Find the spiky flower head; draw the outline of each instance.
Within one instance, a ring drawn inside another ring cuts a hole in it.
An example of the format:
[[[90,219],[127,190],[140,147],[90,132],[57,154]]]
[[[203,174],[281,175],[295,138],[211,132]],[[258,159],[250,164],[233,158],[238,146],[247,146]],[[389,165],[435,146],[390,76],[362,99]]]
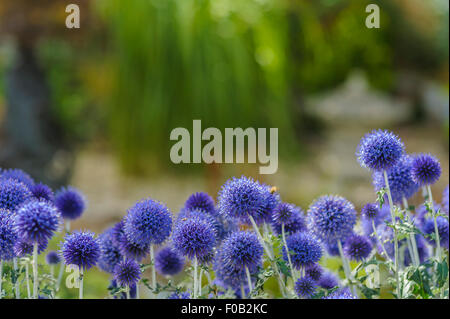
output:
[[[418,185],[422,186],[431,185],[438,181],[440,177],[441,173],[441,167],[440,163],[437,158],[429,154],[423,154],[423,153],[414,157],[414,159],[412,164],[412,168],[411,172],[412,178]]]
[[[380,211],[378,205],[374,203],[368,203],[364,205],[361,212],[362,216],[368,219],[372,219],[376,218]]]
[[[46,256],[46,260],[47,264],[51,265],[55,265],[60,263],[61,259],[60,255],[55,251],[50,251]]]
[[[395,165],[402,155],[404,151],[404,145],[400,138],[391,132],[386,130],[375,130],[367,134],[360,140],[356,153],[357,158],[361,166],[376,171],[381,171],[386,170]]]
[[[120,262],[123,258],[118,245],[113,242],[112,237],[113,229],[109,227],[104,233],[100,234],[98,238],[100,250],[100,256],[98,262],[99,268],[106,272],[113,273],[116,265]]]
[[[15,229],[22,239],[30,243],[37,243],[47,241],[54,235],[54,232],[58,230],[61,222],[61,215],[57,208],[51,202],[32,200],[22,205],[17,211],[15,218]]]
[[[307,231],[307,224],[304,213],[301,209],[302,208],[297,207],[297,208],[293,213],[290,220],[287,224],[284,224],[284,230],[286,234],[292,234],[298,232],[302,232]],[[273,221],[272,220],[271,225],[271,226],[273,230],[276,235],[281,235],[282,233],[282,226],[279,222]]]
[[[316,263],[306,267],[305,271],[305,275],[309,276],[311,278],[316,281],[318,281],[321,277],[324,271],[322,267],[318,264]]]
[[[34,181],[32,177],[21,169],[5,169],[7,170],[0,171],[0,180],[14,179],[15,180],[22,183],[28,187],[29,189],[33,184],[34,186]]]
[[[295,282],[295,284],[294,289],[298,297],[303,298],[308,298],[312,297],[315,293],[317,289],[317,284],[315,280],[308,276],[304,276],[300,278]]]
[[[204,220],[208,222],[213,226],[215,233],[216,240],[219,241],[223,239],[225,235],[226,231],[224,227],[224,224],[220,221],[220,217],[218,216],[213,216],[209,214],[202,210],[188,210],[182,209],[179,213],[177,218],[177,222],[187,219],[195,218],[199,218]]]
[[[184,207],[184,209],[188,211],[195,210],[201,210],[213,216],[217,214],[215,207],[215,204],[213,198],[208,194],[204,192],[199,192],[192,194],[186,201]]]
[[[263,248],[255,233],[243,231],[233,232],[228,238],[226,238],[222,245],[223,262],[239,270],[245,270],[247,267],[251,273],[254,273],[258,268],[262,266]]]
[[[449,245],[449,221],[445,218],[441,216],[436,216],[436,220],[438,231],[440,242],[440,246],[448,249]],[[428,218],[430,219],[426,219],[422,227],[422,231],[426,236],[427,241],[433,246],[436,246],[436,242],[434,238],[430,237],[435,235],[435,227],[433,218]]]
[[[14,252],[17,258],[18,257],[24,257],[32,254],[33,252],[33,244],[31,244],[18,238],[14,246]],[[48,245],[48,241],[38,242],[38,254],[40,254],[46,250]]]
[[[298,232],[287,237],[286,241],[287,245],[290,255],[292,264],[294,268],[299,269],[310,266],[313,264],[318,262],[322,256],[323,251],[320,242],[311,234],[307,232]],[[285,247],[283,247],[283,260],[288,261],[287,253]]]
[[[138,202],[132,207],[129,210],[124,222],[124,231],[129,241],[139,246],[143,246],[153,244],[160,244],[168,238],[172,229],[172,215],[169,209],[163,204],[157,201],[150,199],[146,199]]]
[[[327,271],[323,273],[318,282],[318,284],[321,288],[325,289],[329,289],[328,290],[333,288],[339,286],[339,281],[336,275],[330,272]]]
[[[15,257],[14,246],[17,241],[17,235],[13,228],[13,224],[14,222],[13,217],[10,212],[0,208],[0,261],[6,260],[10,260]]]
[[[412,176],[413,160],[414,160],[413,156],[404,154],[401,157],[396,164],[389,169],[387,171],[388,180],[391,193],[394,203],[401,203],[404,198],[408,199],[414,195],[419,189],[419,185],[414,181]],[[375,189],[377,191],[385,187],[385,183],[384,174],[382,171],[375,171],[372,176]]]
[[[302,212],[301,208],[289,203],[282,202],[275,208],[272,214],[272,221],[278,224],[286,224],[290,223],[290,222],[296,213],[301,212]]]
[[[353,234],[346,239],[345,243],[343,248],[345,256],[351,260],[359,261],[363,260],[369,256],[372,250],[372,244],[370,240],[366,236],[356,235],[358,234]]]
[[[375,230],[380,224],[384,224],[386,220],[390,220],[390,211],[389,204],[385,203],[378,211],[374,218],[369,218],[367,213],[364,213],[364,209],[363,208],[361,219],[361,224],[364,235],[366,236],[375,244],[377,240],[375,234],[374,235],[374,230],[373,223],[375,226]],[[378,208],[378,205],[375,206]]]
[[[333,242],[339,240],[343,241],[351,234],[356,221],[356,213],[353,204],[341,196],[327,195],[319,198],[313,202],[309,208],[308,212],[310,228],[314,233],[317,236],[324,242]]]
[[[190,299],[191,295],[190,296],[190,292],[178,292],[176,291],[169,295],[167,299]]]
[[[74,220],[80,217],[86,208],[86,201],[84,197],[81,192],[77,189],[69,186],[68,188],[63,188],[56,193],[55,202],[56,207],[60,210],[63,218],[69,220]]]
[[[177,223],[173,233],[173,244],[175,249],[184,256],[188,257],[190,259],[197,258],[201,258],[209,254],[212,250],[216,242],[215,232],[213,226],[207,221],[197,217],[194,218],[183,220]]]
[[[448,215],[449,215],[449,185],[447,185],[443,192],[442,197],[442,203],[441,203],[443,211]]]
[[[98,239],[94,237],[94,233],[88,232],[81,232],[77,231],[72,233],[65,236],[64,241],[61,245],[61,253],[65,260],[65,265],[75,265],[85,270],[90,268],[96,265],[101,254],[100,247]]]
[[[356,299],[358,298],[353,295],[352,295],[350,291],[346,289],[339,289],[326,296],[322,298],[325,299]]]
[[[140,261],[145,258],[149,254],[150,250],[150,246],[149,244],[142,246],[135,244],[128,240],[127,236],[122,236],[120,241],[119,244],[119,249],[122,255],[128,258],[131,258]]]
[[[117,282],[117,283],[123,287],[129,287],[133,286],[137,284],[141,277],[141,272],[139,264],[135,260],[131,259],[126,259],[121,261],[115,266],[114,273],[114,278]]]
[[[53,192],[50,187],[42,183],[37,183],[30,187],[30,190],[32,194],[33,198],[37,199],[38,200],[44,200],[53,202],[54,200],[54,196]]]
[[[19,181],[12,179],[2,179],[0,182],[0,209],[8,210],[13,214],[19,206],[30,199],[32,195],[27,186]]]
[[[155,258],[155,265],[156,269],[160,274],[165,275],[173,275],[177,274],[182,271],[185,263],[184,257],[179,254],[172,246],[167,246],[158,251]]]
[[[213,264],[213,269],[215,273],[218,285],[222,286],[227,289],[230,288],[234,290],[240,289],[241,285],[246,285],[246,273],[244,269],[240,268],[236,268],[233,264],[225,262],[225,251],[221,248],[217,252]]]

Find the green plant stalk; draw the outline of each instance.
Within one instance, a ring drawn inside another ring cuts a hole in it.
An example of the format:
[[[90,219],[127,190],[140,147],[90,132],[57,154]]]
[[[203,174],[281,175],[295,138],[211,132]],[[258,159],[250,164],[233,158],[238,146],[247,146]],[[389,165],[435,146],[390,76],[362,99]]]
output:
[[[84,277],[83,268],[81,267],[79,267],[79,299],[83,299],[83,291]]]
[[[156,288],[156,274],[155,265],[154,250],[154,246],[152,245],[150,245],[150,256],[152,267],[152,287],[154,291]]]
[[[25,270],[26,282],[27,294],[27,298],[30,299],[31,299],[31,292],[29,280],[29,268],[28,261],[25,265]]]
[[[379,237],[377,232],[374,220],[372,220],[372,227],[375,235],[378,241],[379,241],[382,248],[383,252],[386,257],[387,260],[392,261],[386,250],[383,242],[381,237]]]
[[[37,241],[34,245],[33,250],[33,277],[34,279],[33,284],[33,299],[38,299],[38,255],[38,245]]]
[[[130,296],[130,287],[131,286],[127,285],[126,290],[126,299],[131,299]]]
[[[427,185],[428,197],[430,202],[430,206],[431,206],[434,224],[436,241],[436,256],[438,261],[440,262],[441,260],[441,255],[440,240],[439,231],[437,223],[437,216],[435,211],[433,199],[430,185]]]
[[[249,295],[250,295],[253,289],[253,288],[250,272],[248,268],[249,267],[245,267],[246,275],[249,288]]]
[[[201,296],[202,294],[202,282],[203,270],[204,269],[200,268],[199,277],[198,291],[198,295]]]
[[[391,194],[388,178],[386,170],[383,171],[385,183],[387,191],[388,199],[390,208],[390,212],[393,225],[394,225],[394,230],[393,228],[394,234],[394,270],[396,278],[396,290],[397,298],[401,297],[400,296],[400,282],[399,269],[398,265],[399,255],[398,238],[396,226],[396,220],[394,212],[394,206]]]
[[[63,275],[65,267],[65,264],[64,259],[62,259],[59,271],[58,278],[56,284],[56,291],[59,291],[62,280]],[[68,220],[66,221],[65,222],[65,231],[66,233],[70,233],[71,222]]]
[[[296,273],[291,261],[290,252],[288,248],[288,247],[285,234],[285,225],[283,222],[281,227],[282,233],[282,235],[283,243],[285,247],[289,265],[291,272],[292,278],[295,285],[296,279]]]
[[[15,284],[15,295],[16,299],[20,299],[20,294],[18,272],[18,265],[17,258],[13,258],[13,268],[16,275],[17,276]]]
[[[410,234],[410,238],[412,251],[410,251],[410,255],[411,255],[413,262],[414,260],[414,264],[417,268],[420,264],[420,259],[418,251],[417,244],[415,237],[415,234]],[[403,199],[403,204],[406,211],[410,220],[412,220],[409,209],[409,205],[407,200],[404,196]]]
[[[3,274],[3,260],[0,260],[0,299],[2,299],[2,290]]]
[[[352,282],[353,280],[351,274],[350,266],[347,259],[344,254],[343,251],[341,240],[338,240],[337,243],[338,243],[338,247],[342,262],[344,270],[346,277],[349,281],[350,286],[352,289],[354,295],[356,296],[356,293],[355,288]]]
[[[197,271],[198,263],[197,258],[198,257],[194,256],[193,267],[193,299],[196,299],[197,297]]]

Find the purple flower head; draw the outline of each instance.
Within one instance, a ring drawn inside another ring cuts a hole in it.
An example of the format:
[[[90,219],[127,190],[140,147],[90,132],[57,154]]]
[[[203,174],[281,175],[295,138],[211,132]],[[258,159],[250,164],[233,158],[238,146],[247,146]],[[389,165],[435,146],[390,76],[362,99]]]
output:
[[[8,210],[13,214],[19,206],[30,199],[32,195],[26,185],[16,180],[12,179],[0,179],[0,209]]]
[[[115,266],[114,271],[114,278],[120,286],[125,287],[131,287],[137,284],[141,277],[141,272],[139,264],[135,260],[131,259],[126,259],[121,261]]]
[[[191,299],[190,292],[178,292],[176,291],[169,295],[167,299]]]
[[[298,297],[308,298],[312,297],[315,293],[317,289],[317,284],[315,280],[308,276],[304,276],[300,278],[295,282],[295,286],[294,288],[296,293]]]
[[[311,234],[307,232],[298,232],[287,237],[286,241],[287,245],[290,255],[292,264],[295,269],[299,269],[310,266],[313,264],[318,262],[322,256],[322,247],[318,239],[317,239]],[[283,259],[288,262],[287,253],[285,247],[283,247]]]
[[[55,265],[60,263],[61,259],[61,258],[57,252],[55,251],[50,251],[46,256],[46,260],[47,264],[51,265]]]
[[[325,289],[329,289],[328,290],[333,288],[339,286],[339,281],[337,277],[337,276],[330,272],[324,272],[318,282],[318,284],[321,288]]]
[[[111,230],[111,239],[116,246],[119,246],[121,242],[123,237],[125,236],[124,227],[124,223],[123,219],[122,219],[113,226]]]
[[[156,269],[160,274],[165,275],[174,275],[180,273],[183,269],[185,262],[184,257],[179,254],[173,247],[169,246],[163,248],[156,254],[155,261],[155,265]]]
[[[64,219],[74,220],[80,217],[84,211],[86,207],[86,202],[83,195],[80,191],[73,187],[63,188],[57,192],[55,199],[55,205],[60,211]]]
[[[294,211],[292,216],[291,217],[290,222],[284,225],[285,233],[288,234],[292,234],[298,232],[302,232],[307,231],[307,225],[305,217],[303,212],[299,207],[298,210]],[[271,226],[273,230],[276,235],[281,235],[282,233],[282,224],[278,223],[279,222],[272,221]]]
[[[308,212],[310,228],[314,233],[317,236],[324,242],[333,242],[337,240],[343,241],[352,233],[356,220],[356,213],[353,204],[344,198],[339,196],[327,195],[328,196],[323,196],[314,201],[309,208]]]
[[[187,211],[196,210],[201,210],[207,213],[208,214],[213,216],[217,214],[215,207],[215,204],[213,198],[208,194],[204,192],[198,192],[193,194],[189,197],[185,203],[184,209]]]
[[[358,234],[353,234],[346,239],[345,243],[343,248],[345,256],[351,260],[361,261],[368,257],[372,250],[372,244],[370,240],[366,236],[356,235]]]
[[[124,231],[129,241],[139,246],[143,246],[153,244],[161,244],[168,238],[172,229],[172,215],[168,208],[163,204],[157,201],[150,199],[146,199],[136,203],[133,207],[130,208],[124,222]]]
[[[305,271],[305,275],[309,276],[311,278],[316,281],[319,281],[324,271],[322,267],[318,264],[316,263],[306,267]]]
[[[239,270],[245,270],[247,267],[251,273],[256,272],[258,268],[262,266],[263,248],[255,233],[243,231],[239,231],[231,234],[229,237],[225,239],[222,245],[222,262]]]
[[[208,222],[213,226],[215,233],[216,240],[218,241],[222,240],[225,236],[226,235],[226,231],[224,227],[224,224],[219,220],[220,216],[214,216],[210,215],[204,211],[202,210],[193,210],[187,211],[189,210],[182,209],[178,215],[177,220],[177,222],[187,219],[195,218],[199,218]]]
[[[374,245],[375,244],[377,240],[374,233],[373,224],[375,224],[375,228],[376,228],[381,224],[385,224],[385,221],[389,221],[390,219],[390,210],[389,206],[386,202],[378,212],[375,218],[372,219],[367,217],[367,215],[363,213],[361,219],[361,224],[364,235],[368,237],[371,241]]]
[[[6,260],[10,260],[15,257],[14,246],[17,241],[17,234],[14,230],[13,225],[14,222],[13,217],[7,210],[0,209],[0,261]]]
[[[436,220],[438,231],[440,242],[440,246],[448,249],[449,245],[449,221],[445,218],[441,216],[437,216]],[[433,246],[436,246],[436,241],[430,236],[435,234],[435,227],[433,218],[428,218],[430,219],[426,219],[422,227],[422,231],[426,236],[427,241]]]
[[[100,256],[98,262],[99,268],[108,273],[113,273],[116,265],[123,259],[123,257],[120,251],[119,246],[114,243],[112,239],[112,232],[113,228],[108,228],[104,233],[100,234],[98,238],[100,250]]]
[[[32,194],[33,198],[37,199],[38,200],[43,200],[53,202],[54,200],[54,196],[53,192],[50,187],[46,185],[41,183],[37,183],[30,187],[30,190]]]
[[[148,244],[143,246],[137,245],[128,240],[127,236],[122,236],[119,243],[119,249],[122,255],[128,258],[131,258],[140,261],[146,257],[149,254],[150,250],[150,245]]]
[[[413,156],[407,155],[403,155],[396,164],[387,170],[388,180],[392,197],[394,203],[401,203],[404,198],[408,199],[414,195],[419,189],[419,185],[414,181],[411,173],[413,166]],[[373,172],[373,183],[375,187],[376,192],[385,187],[384,173],[380,171]]]
[[[225,262],[225,252],[223,249],[219,249],[213,263],[213,269],[215,273],[217,283],[227,289],[230,288],[236,290],[240,289],[241,285],[246,285],[246,273],[244,269],[240,268],[236,268],[233,264]]]
[[[442,203],[441,203],[443,211],[448,215],[449,215],[449,185],[447,185],[443,192],[442,197]]]
[[[215,232],[213,226],[207,221],[197,217],[184,220],[178,222],[173,233],[173,244],[175,249],[184,256],[188,257],[190,259],[197,258],[201,258],[209,254],[212,250],[215,244],[216,238]]]
[[[29,174],[20,169],[8,169],[6,170],[0,171],[0,180],[14,179],[15,180],[22,183],[28,187],[29,188],[34,185],[34,181]]]
[[[423,154],[423,153],[416,156],[415,157],[412,164],[412,168],[411,172],[412,178],[419,186],[431,185],[438,181],[440,177],[441,173],[441,166],[439,162],[435,157],[430,154]]]
[[[404,151],[404,145],[398,136],[386,130],[375,130],[370,133],[366,134],[361,140],[357,148],[356,155],[361,166],[376,171],[381,171],[386,170],[395,165],[402,155]]]
[[[361,215],[364,217],[371,220],[376,218],[380,211],[378,205],[374,203],[368,203],[362,208]]]
[[[351,292],[346,289],[337,289],[339,290],[335,291],[327,296],[325,297],[322,298],[324,299],[356,299],[358,298],[351,294]]]
[[[18,209],[15,218],[15,228],[20,237],[25,241],[32,243],[48,241],[54,234],[54,232],[58,230],[61,220],[61,214],[55,206],[49,202],[33,200],[27,202]]]
[[[77,232],[72,233],[65,236],[64,241],[61,245],[61,253],[65,260],[65,265],[75,265],[83,269],[89,269],[97,264],[99,258],[101,254],[100,247],[98,239],[95,238],[93,233],[89,232]]]
[[[33,252],[33,244],[27,243],[29,242],[24,241],[19,238],[16,242],[14,246],[14,252],[17,258],[18,257],[24,257],[32,254]],[[48,245],[48,241],[38,242],[38,254],[40,254],[46,250]]]

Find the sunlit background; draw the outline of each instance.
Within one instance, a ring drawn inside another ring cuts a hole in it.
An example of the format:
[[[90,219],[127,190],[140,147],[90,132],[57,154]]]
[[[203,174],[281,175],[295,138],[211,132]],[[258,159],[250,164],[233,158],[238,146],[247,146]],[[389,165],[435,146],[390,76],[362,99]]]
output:
[[[407,152],[431,152],[441,160],[444,175],[434,188],[438,199],[449,179],[449,78],[448,49],[449,7],[447,0],[387,0],[383,1],[321,0],[93,0],[89,1],[15,0],[0,0],[0,168],[19,167],[56,189],[69,183],[82,190],[88,199],[90,207],[73,227],[101,231],[120,219],[135,201],[149,196],[164,202],[176,213],[191,193],[203,190],[215,196],[222,183],[231,176],[249,175],[278,187],[283,198],[306,209],[314,198],[325,193],[338,193],[353,201],[358,209],[366,202],[375,200],[370,174],[358,165],[354,153],[360,137],[376,127],[394,130],[405,141]],[[271,175],[258,175],[259,164],[173,164],[170,160],[170,130],[183,126],[192,131],[192,119],[202,119],[202,127],[278,127],[280,160],[278,173]],[[65,29],[65,5],[76,2],[81,7],[81,29]],[[378,3],[381,13],[379,29],[366,29],[366,5]]]

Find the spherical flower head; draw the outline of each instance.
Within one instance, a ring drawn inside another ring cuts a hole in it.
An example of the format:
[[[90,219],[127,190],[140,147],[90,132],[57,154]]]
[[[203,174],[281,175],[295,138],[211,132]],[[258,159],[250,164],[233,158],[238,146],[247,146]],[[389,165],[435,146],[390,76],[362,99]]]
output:
[[[184,257],[179,254],[172,246],[168,246],[163,248],[156,254],[155,261],[155,267],[158,272],[163,275],[174,275],[180,273],[183,269],[185,262]]]
[[[323,297],[323,299],[356,299],[358,298],[351,294],[351,292],[346,289],[339,289],[335,291],[327,296]]]
[[[10,260],[15,257],[14,246],[17,241],[17,234],[14,230],[13,225],[14,222],[13,217],[10,212],[6,211],[7,210],[0,209],[0,261],[6,260]]]
[[[12,179],[2,179],[0,182],[0,209],[4,209],[14,213],[19,206],[30,199],[32,195],[27,186],[19,181]]]
[[[247,268],[253,274],[258,268],[262,266],[263,248],[254,232],[239,231],[230,235],[222,244],[223,262],[230,265],[235,268],[244,270]]]
[[[298,206],[296,210],[293,213],[289,222],[290,223],[284,224],[285,235],[286,234],[292,234],[298,232],[302,232],[307,231],[307,224],[304,213],[303,212]],[[271,225],[272,229],[276,235],[281,235],[282,233],[282,226],[279,222],[273,221],[272,220]]]
[[[6,170],[0,171],[0,180],[13,179],[24,184],[25,185],[29,188],[34,185],[34,181],[29,174],[20,169],[8,169]]]
[[[148,244],[143,246],[135,244],[128,240],[127,235],[126,237],[125,235],[121,237],[119,244],[119,249],[122,255],[128,258],[131,258],[140,261],[145,258],[149,254],[150,250],[150,245]]]
[[[125,236],[124,227],[124,223],[123,219],[122,219],[113,226],[111,230],[111,239],[116,246],[119,246],[121,242],[123,237]]]
[[[294,288],[296,293],[298,297],[303,298],[308,298],[312,297],[315,293],[317,289],[317,284],[315,280],[308,276],[304,276],[300,278],[295,282],[295,286]]]
[[[220,221],[219,216],[213,216],[209,214],[202,210],[188,210],[182,209],[179,213],[177,218],[177,222],[187,219],[195,218],[199,218],[204,220],[210,223],[213,227],[215,232],[216,240],[219,241],[223,239],[226,231],[224,227],[224,224]]]
[[[178,292],[176,291],[169,295],[167,299],[191,299],[190,292]]]
[[[398,136],[386,130],[375,130],[370,133],[366,134],[361,140],[357,148],[356,155],[361,166],[376,171],[381,171],[386,170],[395,165],[402,155],[404,151],[404,145]]]
[[[339,252],[338,242],[336,241],[332,242],[328,242],[324,244],[326,251],[327,252],[329,256],[340,256],[340,250]]]
[[[311,278],[316,281],[319,281],[324,271],[322,267],[318,264],[316,263],[306,267],[305,271],[305,275],[309,276]]]
[[[185,204],[184,209],[188,211],[195,210],[201,210],[213,216],[217,214],[216,212],[215,205],[213,198],[208,194],[204,192],[198,192],[193,194],[186,200]]]
[[[119,262],[116,266],[114,270],[114,278],[120,286],[125,287],[130,287],[137,284],[141,277],[141,270],[139,264],[135,260],[131,259],[126,259]]]
[[[60,263],[61,259],[59,255],[56,251],[50,251],[46,256],[46,260],[47,264],[51,265],[55,265]]]
[[[69,220],[74,220],[80,217],[84,211],[86,207],[86,201],[84,197],[80,191],[73,187],[64,188],[57,192],[55,199],[55,206],[59,209],[61,213],[63,218]]]
[[[361,214],[361,215],[370,220],[376,218],[379,213],[379,208],[377,204],[373,203],[367,203],[367,205],[366,203],[362,209]]]
[[[331,242],[339,240],[343,241],[352,233],[356,220],[356,213],[353,204],[344,198],[339,196],[327,195],[319,198],[313,202],[309,208],[308,212],[310,228],[314,233],[315,235],[325,242]]]
[[[98,239],[100,250],[100,256],[98,262],[99,268],[106,272],[113,273],[116,265],[123,259],[123,257],[120,251],[119,246],[114,243],[112,239],[112,228],[109,228],[103,233],[99,235]]]
[[[275,196],[270,192],[270,188],[250,178],[243,176],[240,178],[233,178],[227,181],[222,187],[219,193],[218,202],[218,206],[219,214],[229,219],[237,219],[246,224],[250,224],[249,215],[254,219],[256,223],[260,223],[264,222],[268,211],[270,207],[275,206]]]
[[[216,281],[218,285],[223,287],[226,289],[230,288],[234,290],[240,289],[241,285],[246,285],[246,271],[243,269],[234,267],[233,264],[227,263],[225,261],[225,252],[221,247],[218,251],[215,257],[213,264],[213,269],[215,273],[216,277]]]
[[[41,200],[49,201],[52,202],[54,201],[54,196],[53,192],[50,187],[42,183],[37,183],[30,187],[30,190],[34,199]]]
[[[366,236],[356,235],[358,234],[353,234],[346,239],[343,249],[345,256],[351,260],[361,261],[368,257],[372,250],[372,244],[370,240]]]
[[[163,204],[157,201],[150,199],[146,199],[136,203],[134,206],[129,209],[124,224],[124,231],[129,241],[137,245],[142,246],[153,244],[160,244],[168,238],[172,229],[172,215],[168,208]]]
[[[275,209],[272,214],[272,221],[278,224],[288,224],[291,220],[295,214],[295,213],[300,211],[301,213],[301,209],[292,204],[282,202]]]
[[[32,200],[22,205],[17,211],[15,218],[15,228],[17,232],[23,240],[32,243],[48,241],[54,234],[54,232],[58,230],[61,220],[61,215],[57,208],[51,203],[42,201]]]
[[[448,215],[449,215],[449,185],[447,185],[447,186],[444,190],[442,196],[442,203],[441,203],[443,211]]]
[[[333,288],[339,286],[339,281],[337,277],[333,273],[329,272],[324,272],[318,282],[318,284],[321,288],[325,289],[329,289],[328,290]]]
[[[387,171],[388,180],[391,193],[394,203],[402,203],[403,198],[409,199],[411,197],[419,190],[419,186],[413,179],[411,174],[413,166],[412,166],[414,158],[410,155],[404,154],[399,160],[396,164],[389,169]],[[385,187],[384,173],[380,171],[373,172],[373,183],[377,192],[381,189]]]
[[[75,265],[83,269],[89,269],[97,264],[99,258],[101,254],[100,247],[99,243],[97,238],[95,238],[93,233],[89,232],[78,232],[78,231],[71,234],[66,235],[64,241],[61,246],[61,253],[65,260],[65,265]]]
[[[31,244],[18,238],[14,246],[14,252],[16,257],[24,257],[32,254],[34,249],[33,244]],[[38,242],[38,254],[40,254],[46,250],[48,245],[48,241]]]
[[[180,221],[176,226],[173,235],[173,244],[175,249],[184,256],[188,257],[190,259],[197,258],[201,258],[209,254],[213,248],[216,240],[213,226],[207,221],[197,217],[193,217],[195,218]]]
[[[441,173],[441,166],[439,162],[435,157],[430,154],[423,154],[423,153],[414,157],[413,163],[412,164],[412,168],[411,172],[412,178],[418,185],[422,186],[431,185],[438,181],[440,177]]]
[[[449,221],[445,218],[441,216],[437,216],[436,220],[438,231],[440,242],[440,246],[448,249],[449,245]],[[435,227],[433,218],[428,218],[425,222],[422,227],[423,232],[426,236],[427,241],[433,246],[436,247],[436,241],[430,236],[435,234]]]
[[[287,237],[286,241],[288,249],[290,254],[290,258],[294,268],[299,269],[310,266],[313,264],[318,262],[322,256],[322,247],[318,239],[317,239],[311,234],[307,232],[298,232]],[[287,253],[285,247],[283,247],[283,260],[288,261]]]

